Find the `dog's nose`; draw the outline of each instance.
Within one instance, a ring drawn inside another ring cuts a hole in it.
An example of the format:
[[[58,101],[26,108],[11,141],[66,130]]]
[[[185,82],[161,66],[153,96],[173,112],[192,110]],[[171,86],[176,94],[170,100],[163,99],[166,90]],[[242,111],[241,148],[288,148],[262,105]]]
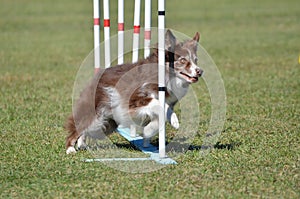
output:
[[[197,75],[202,76],[202,75],[204,71],[202,69],[198,68],[196,70]]]

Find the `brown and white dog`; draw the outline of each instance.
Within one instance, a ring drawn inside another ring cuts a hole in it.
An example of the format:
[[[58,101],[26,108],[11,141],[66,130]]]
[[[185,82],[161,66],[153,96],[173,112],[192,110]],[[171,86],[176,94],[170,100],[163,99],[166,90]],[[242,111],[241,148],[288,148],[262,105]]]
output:
[[[66,139],[66,154],[76,152],[75,145],[79,148],[85,147],[85,137],[88,136],[95,138],[103,138],[107,135],[115,131],[118,126],[128,127],[132,124],[143,127],[144,146],[148,143],[150,138],[158,131],[158,119],[159,107],[157,78],[158,80],[158,70],[157,66],[158,60],[158,53],[157,48],[149,57],[132,64],[126,64],[108,68],[99,72],[87,88],[81,94],[74,108],[73,113],[68,119],[65,126],[69,134]],[[167,120],[174,128],[179,129],[179,123],[176,115],[173,111],[173,107],[181,98],[185,96],[188,90],[189,84],[197,82],[203,71],[197,65],[197,46],[200,36],[198,31],[191,41],[178,42],[172,32],[168,30],[165,35],[166,43],[165,63],[166,69],[166,93],[165,116]]]

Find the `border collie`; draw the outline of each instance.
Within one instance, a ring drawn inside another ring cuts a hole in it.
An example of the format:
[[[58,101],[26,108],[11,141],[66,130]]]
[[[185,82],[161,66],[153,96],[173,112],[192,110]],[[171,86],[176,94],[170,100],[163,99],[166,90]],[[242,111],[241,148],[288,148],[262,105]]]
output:
[[[125,64],[100,70],[89,85],[82,92],[71,114],[67,120],[65,127],[69,134],[66,139],[67,154],[76,152],[75,145],[79,148],[83,148],[86,146],[85,141],[86,136],[100,139],[115,131],[118,126],[128,127],[134,125],[143,127],[144,146],[147,146],[151,137],[158,132],[158,115],[160,108],[160,104],[158,98],[158,86],[157,82],[158,78],[158,49],[155,49],[153,53],[147,58],[131,64]],[[166,119],[174,128],[179,129],[179,124],[178,119],[173,110],[174,105],[185,96],[191,83],[196,83],[204,71],[197,66],[197,46],[200,36],[198,31],[192,39],[179,43],[171,31],[167,29],[165,37],[165,42],[166,92],[165,115]]]

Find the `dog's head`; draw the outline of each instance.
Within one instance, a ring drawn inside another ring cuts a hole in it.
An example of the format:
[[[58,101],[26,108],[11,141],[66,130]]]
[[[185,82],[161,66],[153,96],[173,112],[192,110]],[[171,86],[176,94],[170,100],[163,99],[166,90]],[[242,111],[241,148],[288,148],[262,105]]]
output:
[[[177,42],[176,38],[170,30],[167,30],[165,37],[166,41],[166,46],[168,53],[166,62],[167,61],[171,67],[170,71],[173,71],[174,75],[179,78],[184,80],[189,83],[194,83],[198,81],[198,78],[202,76],[203,72],[203,71],[197,64],[198,60],[197,53],[197,47],[200,37],[199,33],[197,32],[193,38],[193,39],[187,41],[181,42]]]

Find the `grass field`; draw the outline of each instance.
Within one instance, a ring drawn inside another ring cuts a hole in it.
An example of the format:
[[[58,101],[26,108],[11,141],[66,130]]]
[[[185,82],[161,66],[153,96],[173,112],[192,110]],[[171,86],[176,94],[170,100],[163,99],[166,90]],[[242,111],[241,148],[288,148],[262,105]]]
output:
[[[300,5],[298,0],[246,0],[242,1],[234,0],[188,0],[184,1],[174,0],[166,2],[166,26],[191,36],[197,31],[201,31],[201,43],[215,61],[222,75],[225,85],[227,97],[227,119],[217,147],[205,156],[201,156],[198,150],[190,150],[178,159],[178,165],[165,167],[155,172],[133,174],[119,171],[100,163],[82,163],[82,158],[89,156],[88,152],[81,152],[73,156],[66,156],[64,144],[66,133],[63,128],[64,120],[71,111],[72,101],[72,88],[77,70],[83,60],[93,48],[92,1],[69,0],[55,1],[45,0],[41,1],[1,0],[0,13],[0,147],[0,198],[197,198],[300,198],[300,65],[298,61],[300,50]],[[209,96],[205,88],[204,81],[196,85],[204,93],[197,93],[203,115],[200,122],[199,135],[193,144],[201,145],[201,137],[206,131],[210,116]],[[131,28],[133,4],[129,2],[126,9],[128,22],[125,28]],[[116,1],[112,1],[111,10],[116,12]],[[117,18],[111,13],[112,21]],[[114,24],[111,33],[117,28]]]

